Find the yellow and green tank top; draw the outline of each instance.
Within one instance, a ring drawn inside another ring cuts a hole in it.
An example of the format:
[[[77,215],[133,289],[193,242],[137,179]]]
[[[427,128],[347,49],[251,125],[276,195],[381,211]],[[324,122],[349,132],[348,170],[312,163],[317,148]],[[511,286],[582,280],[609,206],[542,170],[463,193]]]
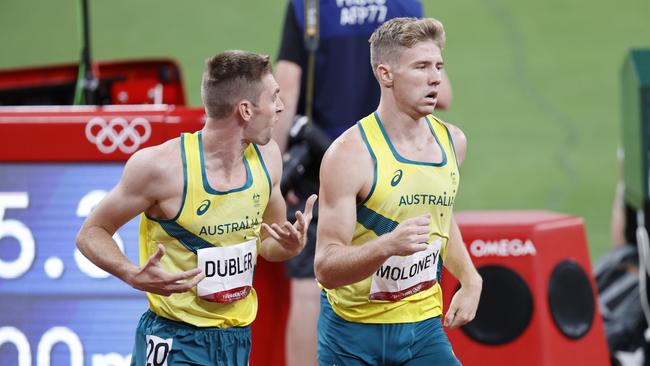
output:
[[[256,238],[258,253],[260,244],[260,231],[263,215],[270,196],[271,184],[269,175],[258,147],[252,143],[245,149],[243,159],[246,168],[247,180],[243,186],[227,191],[218,191],[212,188],[207,179],[202,148],[201,131],[193,134],[183,133],[180,138],[183,165],[184,183],[183,199],[180,210],[174,218],[168,220],[156,219],[143,214],[141,218],[139,239],[140,243],[140,261],[143,265],[155,251],[158,243],[165,245],[166,254],[161,261],[162,266],[171,273],[186,271],[197,267],[197,249],[232,246]],[[256,293],[253,288],[244,299],[226,304],[207,301],[197,297],[196,288],[189,292],[174,294],[168,297],[147,293],[150,309],[157,314],[166,318],[191,324],[200,327],[215,327],[224,328],[250,325],[255,318],[258,306]]]
[[[400,155],[392,144],[376,112],[359,121],[357,125],[364,141],[374,162],[374,181],[370,192],[363,202],[357,204],[357,221],[351,244],[355,246],[361,245],[393,230],[401,222],[409,218],[430,212],[432,219],[429,244],[439,239],[442,243],[438,262],[437,281],[432,287],[396,301],[371,300],[369,296],[372,280],[372,276],[353,284],[327,290],[327,297],[334,311],[343,318],[349,321],[363,323],[403,323],[419,321],[441,315],[442,311],[442,292],[439,284],[442,262],[445,257],[453,206],[459,183],[459,173],[452,139],[447,127],[440,121],[430,115],[426,117],[426,121],[435,140],[442,151],[442,158],[435,162],[422,162],[409,160]]]

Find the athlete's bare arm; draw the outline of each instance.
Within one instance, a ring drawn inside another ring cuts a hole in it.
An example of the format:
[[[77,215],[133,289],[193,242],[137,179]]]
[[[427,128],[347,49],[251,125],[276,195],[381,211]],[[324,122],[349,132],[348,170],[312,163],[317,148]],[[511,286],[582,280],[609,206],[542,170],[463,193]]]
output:
[[[457,224],[452,216],[451,224],[449,232],[450,236],[448,244],[446,257],[443,263],[446,268],[453,276],[459,280],[461,287],[454,295],[451,302],[444,319],[444,325],[451,328],[463,325],[472,320],[475,316],[479,300],[482,287],[482,280],[475,268],[468,253]],[[457,159],[459,166],[464,160],[467,147],[466,135],[456,126],[446,123],[453,140]]]
[[[461,286],[452,298],[449,308],[445,314],[444,325],[451,328],[463,325],[474,319],[479,302],[482,285],[482,280],[475,268],[467,251],[459,229],[453,216],[450,231],[450,238],[447,249],[447,253],[444,263],[445,268],[460,282]]]
[[[259,146],[268,170],[272,184],[271,196],[263,216],[262,230],[262,245],[259,254],[268,261],[281,261],[286,260],[298,254],[304,247],[307,241],[307,230],[312,218],[312,211],[317,195],[312,195],[307,201],[304,215],[301,211],[296,211],[296,221],[292,224],[286,220],[286,205],[280,190],[280,183],[282,172],[282,161],[280,151],[276,143],[272,141],[264,146]]]
[[[390,257],[394,255],[404,256],[426,249],[429,236],[430,215],[423,215],[409,219],[399,224],[395,230],[359,246],[350,246],[355,226],[357,198],[367,196],[373,181],[373,162],[356,126],[355,125],[335,141],[324,156],[320,172],[320,189],[319,220],[315,260],[315,272],[318,280],[325,288],[334,288],[354,283],[363,280],[373,273]]]
[[[97,266],[110,273],[137,289],[166,296],[178,292],[185,292],[193,288],[203,277],[199,269],[174,274],[168,273],[161,267],[160,260],[165,254],[164,247],[160,244],[157,250],[142,267],[135,266],[120,250],[112,236],[118,229],[134,217],[143,212],[165,215],[169,211],[171,218],[180,207],[182,191],[182,170],[179,146],[178,140],[175,139],[162,145],[141,150],[134,154],[125,165],[123,175],[118,183],[91,213],[83,224],[77,237],[77,245],[81,252]],[[170,162],[178,160],[179,169]],[[179,170],[174,174],[168,174],[170,169]],[[174,182],[171,177],[179,177],[180,182]]]
[[[282,152],[286,150],[288,142],[288,134],[294,117],[296,113],[301,86],[300,83],[301,82],[302,68],[297,64],[293,62],[285,60],[279,60],[276,66],[276,79],[280,87],[280,97],[283,102],[285,107],[284,111],[280,114],[279,119],[273,130],[273,138],[278,144]]]

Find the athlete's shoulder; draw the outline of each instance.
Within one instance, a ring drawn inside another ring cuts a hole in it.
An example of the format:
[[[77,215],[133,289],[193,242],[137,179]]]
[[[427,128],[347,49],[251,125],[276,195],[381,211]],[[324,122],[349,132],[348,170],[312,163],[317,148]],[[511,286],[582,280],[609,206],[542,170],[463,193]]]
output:
[[[335,140],[328,149],[323,158],[321,165],[321,186],[325,185],[330,186],[346,187],[353,191],[358,191],[364,184],[367,179],[372,179],[373,164],[372,158],[364,142],[358,127],[355,125],[348,129]]]
[[[463,161],[464,160],[467,148],[467,137],[463,131],[459,127],[454,124],[444,121],[440,118],[433,115],[429,115],[434,119],[443,125],[448,130],[451,137],[456,154],[457,159],[459,166]]]
[[[273,182],[276,182],[276,180],[281,178],[282,162],[282,155],[279,146],[275,140],[270,140],[267,144],[261,145],[254,144],[260,153],[262,160],[266,167]]]
[[[328,149],[325,155],[331,155],[334,157],[340,157],[345,159],[357,156],[365,151],[367,151],[359,128],[356,123],[345,131],[337,138],[336,138]]]
[[[176,137],[158,145],[143,148],[134,153],[130,158],[129,161],[133,161],[142,162],[156,166],[158,162],[162,164],[169,162],[165,160],[168,159],[181,158],[181,148],[180,137]]]
[[[175,138],[158,145],[144,148],[137,151],[129,158],[125,166],[124,172],[124,176],[134,178],[148,182],[157,182],[159,178],[164,178],[170,171],[182,165],[182,161],[180,147],[180,138]]]
[[[259,144],[254,144],[257,148],[262,154],[263,156],[268,157],[280,156],[280,151],[279,146],[275,140],[271,139],[269,142],[263,145]]]

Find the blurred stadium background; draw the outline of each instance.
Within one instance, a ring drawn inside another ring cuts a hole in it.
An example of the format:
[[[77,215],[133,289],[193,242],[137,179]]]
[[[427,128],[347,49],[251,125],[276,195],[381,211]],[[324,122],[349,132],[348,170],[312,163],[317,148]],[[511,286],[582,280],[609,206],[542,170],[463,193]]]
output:
[[[468,157],[462,171],[464,178],[457,209],[545,209],[574,214],[585,218],[592,259],[598,257],[609,245],[609,219],[617,174],[616,149],[620,142],[620,70],[628,48],[650,46],[650,3],[646,0],[623,0],[606,2],[553,0],[541,1],[497,0],[434,1],[423,1],[427,15],[440,19],[446,26],[448,43],[445,58],[454,93],[454,100],[449,112],[440,113],[441,117],[462,127],[470,140]],[[286,1],[224,1],[114,0],[90,2],[92,53],[95,60],[153,57],[170,57],[180,62],[190,105],[200,105],[199,84],[203,60],[221,50],[237,48],[276,55]],[[78,61],[80,41],[78,0],[0,1],[0,69]]]

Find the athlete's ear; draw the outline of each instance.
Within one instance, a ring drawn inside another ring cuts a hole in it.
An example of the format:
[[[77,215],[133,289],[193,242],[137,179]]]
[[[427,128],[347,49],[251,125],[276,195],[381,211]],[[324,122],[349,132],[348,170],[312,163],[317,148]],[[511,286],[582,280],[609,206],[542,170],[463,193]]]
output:
[[[385,87],[390,88],[393,86],[393,74],[390,65],[384,64],[379,64],[376,69],[376,73],[379,83]]]
[[[253,103],[249,101],[244,99],[239,102],[237,106],[237,112],[243,120],[247,122],[252,118],[253,112]]]

